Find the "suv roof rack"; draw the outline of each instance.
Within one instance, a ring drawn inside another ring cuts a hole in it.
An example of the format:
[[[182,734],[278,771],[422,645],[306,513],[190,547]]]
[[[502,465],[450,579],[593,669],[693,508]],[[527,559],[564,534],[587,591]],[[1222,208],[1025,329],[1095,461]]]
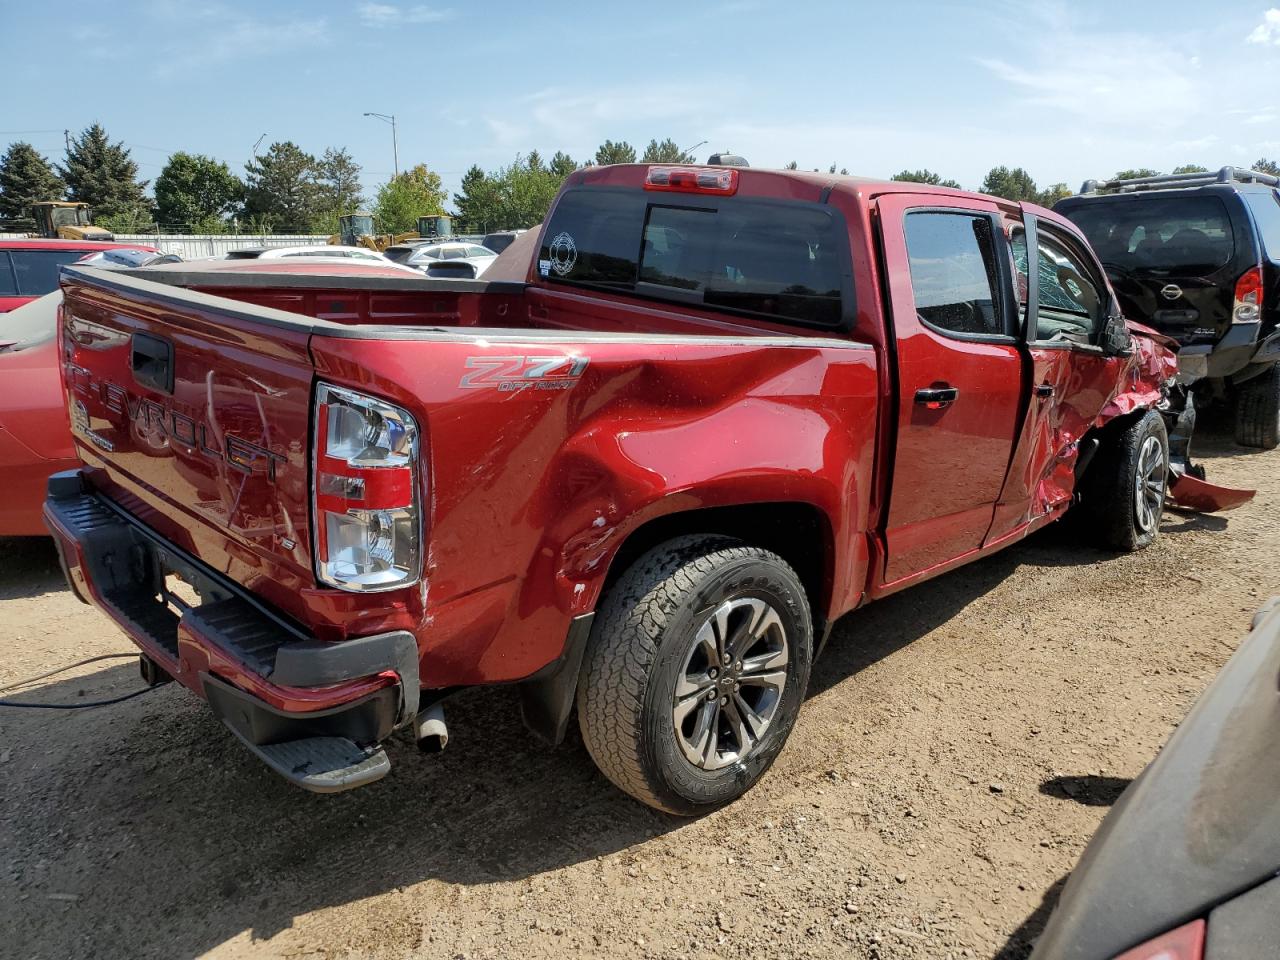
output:
[[[1217,183],[1259,183],[1275,187],[1280,185],[1280,177],[1250,169],[1225,165],[1216,172],[1196,172],[1176,174],[1161,174],[1152,176],[1117,180],[1086,180],[1078,195],[1090,195],[1106,192],[1116,192],[1123,193],[1202,186]]]

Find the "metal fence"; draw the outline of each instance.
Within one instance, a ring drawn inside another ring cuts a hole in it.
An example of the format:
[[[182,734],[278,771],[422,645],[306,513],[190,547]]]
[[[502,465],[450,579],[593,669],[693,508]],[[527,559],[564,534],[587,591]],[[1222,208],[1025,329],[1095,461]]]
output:
[[[286,246],[327,244],[329,235],[185,235],[171,234],[116,234],[115,241],[125,243],[135,243],[154,247],[165,253],[177,254],[184,259],[193,259],[222,256],[234,250],[264,246]]]

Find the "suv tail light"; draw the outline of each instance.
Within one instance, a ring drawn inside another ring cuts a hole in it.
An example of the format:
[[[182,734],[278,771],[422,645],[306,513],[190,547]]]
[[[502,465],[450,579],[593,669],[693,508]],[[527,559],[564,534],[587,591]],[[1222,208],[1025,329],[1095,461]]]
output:
[[[317,576],[323,582],[347,591],[363,592],[396,589],[418,581],[421,571],[421,503],[417,480],[418,426],[405,409],[353,391],[321,383],[316,389],[314,520]]]
[[[1238,280],[1235,287],[1232,320],[1239,323],[1248,323],[1256,321],[1260,318],[1263,293],[1263,282],[1261,268],[1256,266],[1246,271]]]
[[[1114,958],[1114,960],[1202,960],[1206,933],[1206,921],[1200,919],[1168,932],[1135,947]]]
[[[644,188],[648,190],[722,195],[726,196],[736,194],[739,173],[738,169],[666,166],[650,166],[648,170]]]

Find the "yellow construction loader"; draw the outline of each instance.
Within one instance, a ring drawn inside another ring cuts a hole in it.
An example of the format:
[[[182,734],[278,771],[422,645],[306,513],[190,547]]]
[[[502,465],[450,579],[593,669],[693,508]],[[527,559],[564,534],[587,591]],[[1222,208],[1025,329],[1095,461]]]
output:
[[[92,225],[89,204],[82,202],[46,201],[30,204],[30,211],[41,237],[49,239],[65,239],[110,241],[114,239],[113,234],[101,227]]]
[[[329,245],[360,246],[383,253],[388,247],[413,239],[451,235],[451,219],[443,215],[418,217],[418,231],[398,234],[374,234],[373,215],[363,210],[339,217],[340,234],[329,236]]]

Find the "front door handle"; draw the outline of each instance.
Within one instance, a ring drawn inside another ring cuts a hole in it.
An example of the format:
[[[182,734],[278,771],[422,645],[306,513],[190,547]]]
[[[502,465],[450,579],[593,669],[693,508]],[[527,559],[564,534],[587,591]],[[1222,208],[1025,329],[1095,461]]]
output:
[[[914,397],[915,403],[924,406],[928,409],[942,409],[954,403],[958,397],[959,393],[958,389],[953,387],[941,387],[939,388],[921,388],[916,391]]]
[[[1038,384],[1034,389],[1035,397],[1042,399],[1047,399],[1053,397],[1055,393],[1055,389],[1053,385],[1048,383]]]

